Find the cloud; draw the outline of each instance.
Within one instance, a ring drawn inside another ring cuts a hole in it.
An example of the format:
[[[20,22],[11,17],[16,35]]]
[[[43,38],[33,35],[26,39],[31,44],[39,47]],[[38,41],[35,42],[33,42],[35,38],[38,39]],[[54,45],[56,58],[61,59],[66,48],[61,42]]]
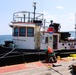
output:
[[[70,31],[74,30],[75,24],[75,13],[69,13],[60,15],[62,14],[60,14],[56,15],[58,14],[48,14],[50,13],[45,11],[43,12],[44,14],[44,20],[45,18],[47,23],[48,21],[49,23],[44,24],[47,26],[49,26],[49,24],[52,19],[54,23],[58,23],[62,26],[61,27],[60,31]],[[68,29],[68,27],[69,27],[69,28]]]
[[[42,13],[46,15],[49,13],[45,11]]]
[[[59,21],[60,19],[61,29],[59,30],[64,31],[74,31],[75,25],[75,13],[67,13],[69,14],[61,15]],[[61,16],[62,16],[62,17],[61,18]]]
[[[64,9],[64,7],[60,6],[56,6],[57,9]]]
[[[57,22],[57,15],[52,14],[54,15],[47,13],[49,12],[44,11],[43,13],[44,13],[45,25],[46,26],[48,27],[50,23],[50,22],[52,19],[54,23]]]
[[[56,15],[52,15],[47,12],[43,12],[44,14],[44,20],[45,18],[47,22],[50,22],[52,20],[56,21],[56,17],[58,17]]]
[[[41,12],[37,12],[40,13],[47,15],[49,13],[45,11]]]
[[[50,14],[46,15],[43,17],[47,20],[46,21],[50,22],[50,20],[55,20],[56,19],[56,15],[48,15]]]

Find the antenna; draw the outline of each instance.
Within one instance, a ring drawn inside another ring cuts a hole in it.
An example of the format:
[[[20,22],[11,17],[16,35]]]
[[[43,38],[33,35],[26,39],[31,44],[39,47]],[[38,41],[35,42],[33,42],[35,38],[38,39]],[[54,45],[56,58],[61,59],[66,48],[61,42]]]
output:
[[[36,2],[33,2],[34,12],[34,19],[35,21],[35,16],[36,6]]]
[[[75,14],[75,41],[76,39],[76,12]]]

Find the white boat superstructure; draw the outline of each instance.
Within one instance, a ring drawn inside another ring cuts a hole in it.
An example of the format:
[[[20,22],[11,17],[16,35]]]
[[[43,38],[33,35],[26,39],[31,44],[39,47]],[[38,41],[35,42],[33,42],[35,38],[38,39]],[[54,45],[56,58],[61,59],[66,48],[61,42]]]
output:
[[[35,18],[33,17],[34,13],[33,12],[19,11],[21,12],[17,12],[13,14],[13,20],[10,24],[10,27],[12,27],[13,42],[16,46],[16,48],[21,49],[37,49],[41,50],[45,49],[47,45],[48,45],[54,49],[55,50],[70,49],[75,49],[76,47],[76,41],[74,40],[68,40],[68,38],[70,35],[70,33],[68,32],[60,32],[60,24],[58,23],[53,23],[53,22],[52,20],[48,28],[46,28],[42,30],[41,29],[42,26],[45,26],[43,25],[44,19],[44,15],[40,13],[35,13]]]

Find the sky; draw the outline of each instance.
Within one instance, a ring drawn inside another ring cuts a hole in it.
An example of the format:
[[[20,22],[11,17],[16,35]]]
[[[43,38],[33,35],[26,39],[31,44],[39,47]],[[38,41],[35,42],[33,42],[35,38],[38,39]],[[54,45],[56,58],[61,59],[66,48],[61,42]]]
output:
[[[10,23],[13,19],[13,13],[17,12],[18,11],[28,11],[33,12],[33,2],[34,2],[38,3],[36,5],[36,12],[40,12],[44,14],[44,19],[45,17],[46,21],[50,22],[52,19],[54,23],[58,23],[62,26],[61,27],[60,31],[75,31],[76,18],[75,20],[76,14],[75,16],[76,12],[76,0],[0,0],[0,35],[5,35],[12,34],[12,29],[9,25]]]

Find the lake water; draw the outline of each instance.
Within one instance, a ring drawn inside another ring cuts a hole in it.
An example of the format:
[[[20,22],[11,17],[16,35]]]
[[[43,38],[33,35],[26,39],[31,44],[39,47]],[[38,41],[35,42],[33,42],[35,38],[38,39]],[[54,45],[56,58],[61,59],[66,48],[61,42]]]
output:
[[[0,44],[4,44],[4,41],[8,41],[8,40],[12,41],[12,35],[0,35]]]
[[[4,41],[8,41],[8,40],[12,41],[12,35],[0,35],[0,44],[4,44]],[[71,33],[70,31],[71,37],[75,37],[75,32],[73,30]]]

